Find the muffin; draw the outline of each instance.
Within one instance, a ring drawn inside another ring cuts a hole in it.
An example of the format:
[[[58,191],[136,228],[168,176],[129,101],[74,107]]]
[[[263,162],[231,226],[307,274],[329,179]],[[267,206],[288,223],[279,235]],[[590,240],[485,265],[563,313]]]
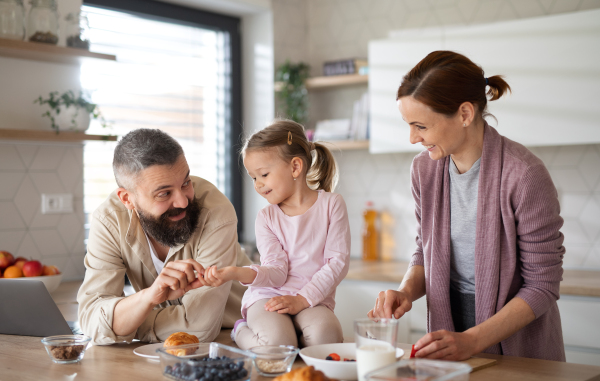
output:
[[[196,336],[188,334],[184,332],[175,332],[168,337],[164,342],[163,347],[172,347],[187,344],[192,344],[199,343],[199,340]],[[190,346],[192,347],[177,349],[173,349],[167,350],[167,352],[176,356],[182,356],[189,355],[195,352],[199,348],[195,346]]]

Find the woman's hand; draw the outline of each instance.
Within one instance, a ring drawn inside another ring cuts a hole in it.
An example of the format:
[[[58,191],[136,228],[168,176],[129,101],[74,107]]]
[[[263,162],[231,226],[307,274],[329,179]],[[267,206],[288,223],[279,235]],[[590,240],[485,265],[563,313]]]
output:
[[[271,312],[276,311],[279,313],[286,313],[294,316],[306,308],[310,307],[310,305],[306,299],[306,298],[301,295],[296,296],[280,296],[271,298],[265,305],[265,310]]]
[[[388,291],[381,291],[376,300],[374,308],[368,312],[368,318],[392,318],[392,314],[397,320],[412,308],[412,301],[404,291],[386,290]]]
[[[206,284],[213,287],[217,287],[231,280],[236,279],[236,267],[228,266],[221,269],[217,269],[217,266],[212,266],[205,269],[204,274],[204,280]]]
[[[422,337],[415,345],[416,352],[415,357],[420,358],[449,360],[456,361],[460,361],[468,359],[473,355],[480,352],[477,349],[477,340],[474,334],[470,330],[460,333],[443,330],[433,332],[429,333]]]

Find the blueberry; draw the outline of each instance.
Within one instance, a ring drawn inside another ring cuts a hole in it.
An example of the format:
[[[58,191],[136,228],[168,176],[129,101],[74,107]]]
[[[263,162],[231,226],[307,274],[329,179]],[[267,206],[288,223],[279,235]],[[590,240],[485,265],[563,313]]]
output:
[[[248,376],[248,371],[246,369],[242,369],[242,370],[238,372],[238,377],[240,378],[244,378]]]
[[[243,360],[239,360],[237,364],[239,368],[243,368],[245,364]]]
[[[171,373],[173,369],[172,366],[168,365],[167,365],[164,370],[164,373],[170,374]]]
[[[218,370],[215,368],[211,368],[210,372],[213,376],[214,375],[218,373]]]
[[[328,360],[333,360],[333,358],[332,357],[328,355],[325,359]]]

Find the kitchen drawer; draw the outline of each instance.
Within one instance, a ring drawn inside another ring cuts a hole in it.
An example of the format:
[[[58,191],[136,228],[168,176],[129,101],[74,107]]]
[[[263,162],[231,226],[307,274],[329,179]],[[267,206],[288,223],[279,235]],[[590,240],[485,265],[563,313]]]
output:
[[[583,348],[571,347],[566,347],[565,350],[566,357],[566,361],[570,363],[582,364],[598,366],[600,363],[600,350],[591,350]]]
[[[566,346],[573,346],[600,349],[600,329],[598,329],[598,318],[600,315],[600,298],[588,297],[582,297],[567,295],[562,295],[558,302],[561,318],[564,342]]]
[[[409,324],[411,331],[427,332],[427,312],[426,297],[423,297],[413,302],[412,308],[410,312],[410,322]]]

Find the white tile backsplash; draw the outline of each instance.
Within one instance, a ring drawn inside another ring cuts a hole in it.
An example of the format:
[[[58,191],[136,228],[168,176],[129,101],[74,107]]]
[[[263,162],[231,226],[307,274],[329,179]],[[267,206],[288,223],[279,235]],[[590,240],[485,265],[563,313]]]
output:
[[[58,166],[65,152],[66,148],[62,146],[52,146],[42,146],[38,149],[35,157],[32,163],[29,167],[30,170],[55,170]]]
[[[84,223],[83,210],[83,154],[82,145],[77,143],[53,144],[33,144],[17,142],[0,142],[0,250],[7,250],[16,256],[40,260],[46,265],[55,265],[62,271],[64,281],[83,279],[83,257],[85,253],[83,227]],[[69,214],[41,214],[40,208],[41,200],[41,193],[73,193],[75,213]]]
[[[16,251],[16,255],[21,257],[34,259],[37,260],[42,260],[42,257],[29,232],[25,234],[25,235],[18,248]],[[56,265],[53,263],[48,263],[44,262],[44,264],[49,265]]]
[[[12,200],[25,176],[25,173],[21,172],[15,172],[13,173],[9,172],[5,172],[0,182],[0,200]]]

